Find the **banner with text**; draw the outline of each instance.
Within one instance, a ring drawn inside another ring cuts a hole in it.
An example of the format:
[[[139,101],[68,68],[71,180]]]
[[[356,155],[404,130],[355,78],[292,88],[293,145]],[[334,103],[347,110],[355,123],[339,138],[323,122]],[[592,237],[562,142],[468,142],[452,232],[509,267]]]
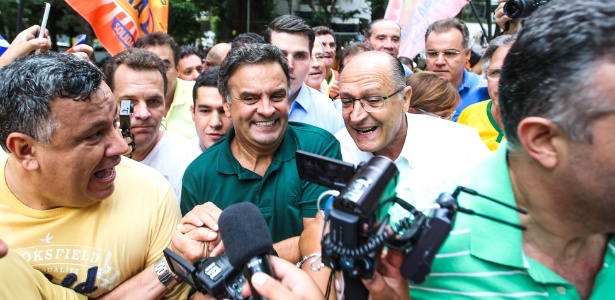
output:
[[[169,0],[91,0],[87,1],[79,0],[65,0],[71,7],[90,23],[99,41],[112,56],[126,49],[133,47],[135,42],[138,37],[154,32],[167,32],[168,18],[168,6]]]
[[[425,48],[424,38],[425,32],[429,25],[436,21],[456,16],[461,10],[468,0],[390,0],[384,18],[390,20],[397,22],[401,27],[401,38],[399,56],[405,56],[412,59]]]

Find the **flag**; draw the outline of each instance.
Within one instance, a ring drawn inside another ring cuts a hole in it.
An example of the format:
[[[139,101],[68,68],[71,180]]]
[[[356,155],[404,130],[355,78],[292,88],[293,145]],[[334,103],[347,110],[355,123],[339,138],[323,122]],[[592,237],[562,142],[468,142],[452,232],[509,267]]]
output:
[[[397,22],[400,26],[402,31],[400,45],[399,56],[405,56],[413,59],[420,51],[424,50],[425,44],[425,40],[424,35],[429,25],[436,21],[456,16],[461,10],[468,0],[390,0],[384,18],[390,20]]]
[[[6,41],[2,35],[0,35],[0,56],[9,48],[10,44]]]
[[[135,42],[138,37],[154,32],[167,32],[169,0],[168,0],[65,0],[71,7],[81,15],[84,19],[90,23],[99,41],[112,56],[126,49],[133,47]]]

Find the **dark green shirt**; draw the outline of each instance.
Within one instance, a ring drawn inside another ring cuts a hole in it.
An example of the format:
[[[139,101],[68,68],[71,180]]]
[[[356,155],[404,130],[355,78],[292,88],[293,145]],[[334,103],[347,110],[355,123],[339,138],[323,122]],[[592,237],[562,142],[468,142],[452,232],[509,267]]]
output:
[[[225,137],[202,153],[186,170],[184,175],[181,202],[182,215],[188,213],[194,206],[210,201],[222,209],[236,203],[249,201],[258,206],[270,229],[274,243],[300,234],[303,229],[303,217],[313,218],[317,211],[317,198],[327,188],[301,180],[297,170],[295,156],[297,149],[341,160],[340,144],[333,135],[326,131],[317,127],[301,123],[289,122],[284,138],[266,173],[262,176],[242,167],[231,152],[230,143],[235,134],[232,128]]]

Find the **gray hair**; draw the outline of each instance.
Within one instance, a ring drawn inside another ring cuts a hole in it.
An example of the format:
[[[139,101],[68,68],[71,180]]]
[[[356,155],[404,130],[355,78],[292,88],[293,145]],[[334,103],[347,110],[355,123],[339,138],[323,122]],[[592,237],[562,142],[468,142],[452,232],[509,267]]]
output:
[[[99,69],[90,63],[71,54],[52,52],[47,52],[36,55],[32,55],[20,58],[0,70],[0,137],[2,141],[2,148],[8,152],[6,141],[10,133],[19,132],[27,135],[44,145],[50,145],[57,126],[57,121],[51,111],[51,102],[59,98],[67,98],[76,101],[89,100],[91,95],[98,89],[103,79],[103,75]]]
[[[559,126],[569,139],[576,142],[592,143],[591,133],[588,129],[592,121],[614,110],[613,106],[605,105],[601,100],[605,98],[595,86],[595,72],[604,62],[615,63],[615,37],[612,33],[615,28],[615,7],[610,2],[598,0],[572,0],[570,1],[556,1],[546,4],[529,17],[517,40],[511,48],[505,60],[499,88],[502,120],[510,148],[515,149],[519,144],[517,129],[520,122],[527,117],[538,116],[550,120]],[[566,33],[562,35],[561,28],[566,28]]]
[[[289,68],[285,57],[280,49],[270,44],[244,44],[244,45],[235,49],[229,53],[219,70],[218,83],[218,90],[221,95],[226,98],[227,102],[231,105],[230,89],[228,83],[230,77],[234,74],[236,70],[245,65],[254,65],[272,63],[278,63],[282,68],[286,77],[288,89],[290,89],[290,77]]]
[[[462,35],[462,46],[466,49],[470,47],[470,36],[468,28],[466,24],[462,21],[456,18],[450,18],[438,21],[431,24],[427,29],[425,35],[425,40],[426,42],[428,37],[432,32],[441,33],[447,32],[453,29],[459,30]]]
[[[516,41],[517,35],[513,34],[514,35],[502,35],[490,41],[487,49],[481,58],[482,62],[481,67],[483,72],[487,71],[490,64],[490,61],[494,53],[498,48],[503,47],[509,47]]]
[[[315,38],[315,43],[319,44],[321,47],[324,54],[325,51],[325,47],[321,40],[319,38]]]

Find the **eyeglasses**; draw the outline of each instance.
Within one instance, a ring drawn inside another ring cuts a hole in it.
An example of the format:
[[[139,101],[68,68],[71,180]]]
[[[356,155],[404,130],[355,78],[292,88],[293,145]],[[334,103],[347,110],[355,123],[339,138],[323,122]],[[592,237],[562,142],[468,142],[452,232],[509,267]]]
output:
[[[443,54],[445,59],[453,59],[463,52],[467,51],[468,49],[459,50],[453,49],[448,49],[441,52],[433,50],[429,50],[425,52],[426,54],[426,58],[429,59],[437,59],[439,58],[440,54]]]
[[[486,76],[491,79],[499,79],[501,75],[502,71],[502,69],[488,69]]]
[[[342,111],[351,111],[354,107],[355,101],[359,101],[362,108],[367,112],[373,112],[381,110],[385,105],[385,101],[395,95],[404,90],[404,86],[391,94],[387,96],[370,96],[366,98],[339,98],[342,104]]]
[[[451,120],[454,115],[455,115],[456,111],[456,110],[453,111],[444,115],[440,115],[426,111],[420,108],[413,108],[418,111],[422,114],[433,117],[435,117],[440,119]]]

